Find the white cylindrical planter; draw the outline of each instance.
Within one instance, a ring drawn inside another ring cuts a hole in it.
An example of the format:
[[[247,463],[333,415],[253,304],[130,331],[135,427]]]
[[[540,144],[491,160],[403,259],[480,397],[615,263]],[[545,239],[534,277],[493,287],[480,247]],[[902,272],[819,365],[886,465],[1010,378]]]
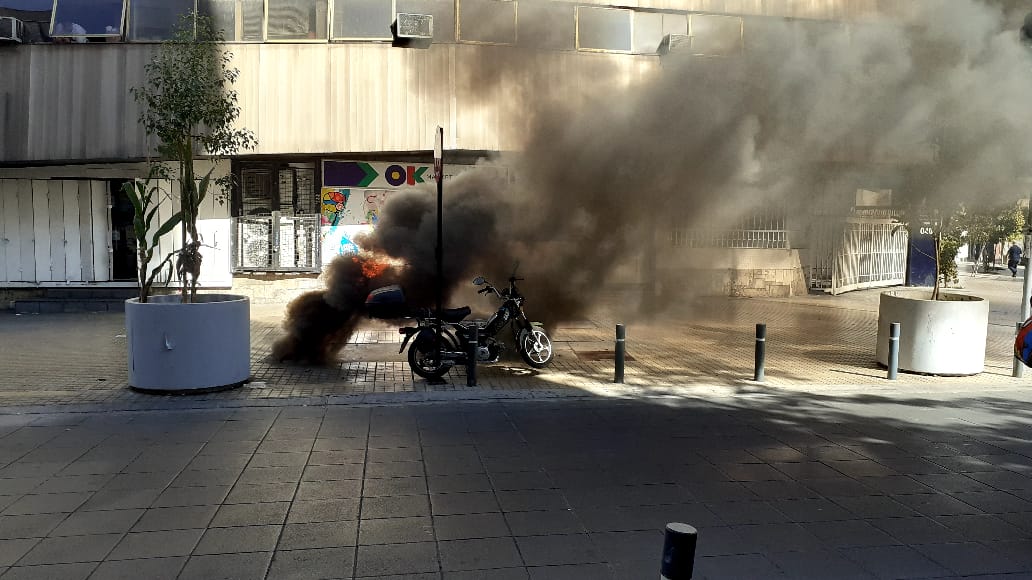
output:
[[[981,297],[940,292],[940,300],[931,300],[931,288],[911,288],[883,292],[880,297],[877,346],[877,361],[883,365],[888,365],[889,327],[892,322],[900,322],[899,357],[899,370],[939,375],[973,375],[983,371],[984,367],[989,307],[989,302]]]
[[[125,316],[127,334],[129,385],[138,390],[164,392],[189,392],[234,387],[250,378],[250,336],[249,299],[244,296],[225,294],[198,294],[194,303],[181,303],[179,295],[153,296],[143,305],[135,298],[126,301]]]

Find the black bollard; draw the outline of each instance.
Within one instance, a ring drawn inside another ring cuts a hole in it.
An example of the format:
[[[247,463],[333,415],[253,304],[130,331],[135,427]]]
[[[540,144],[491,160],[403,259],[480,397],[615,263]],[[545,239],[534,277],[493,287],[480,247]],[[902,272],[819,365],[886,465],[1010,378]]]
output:
[[[687,580],[692,579],[697,541],[697,531],[694,527],[687,524],[674,522],[666,525],[661,568],[661,580]]]
[[[887,376],[888,380],[896,380],[898,373],[899,347],[900,329],[900,323],[894,322],[890,324],[888,349],[888,372]]]
[[[622,324],[616,324],[616,331],[615,358],[615,372],[614,383],[624,383],[624,373],[626,346],[626,337],[625,326]]]
[[[765,380],[765,356],[766,334],[766,324],[756,324],[756,334],[754,372],[754,381],[761,382]]]
[[[474,324],[470,335],[468,361],[467,366],[467,387],[473,387],[477,385],[477,373],[476,369],[478,356],[479,326]]]

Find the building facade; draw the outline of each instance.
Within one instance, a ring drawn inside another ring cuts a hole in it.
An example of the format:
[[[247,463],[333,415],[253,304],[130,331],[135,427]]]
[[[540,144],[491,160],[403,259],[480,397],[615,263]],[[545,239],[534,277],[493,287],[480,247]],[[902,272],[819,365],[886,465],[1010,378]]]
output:
[[[394,192],[426,182],[432,174],[430,154],[435,127],[443,126],[449,173],[459,172],[487,154],[521,150],[528,130],[521,114],[535,84],[555,79],[554,92],[597,83],[635,84],[659,71],[664,51],[681,50],[702,57],[732,57],[750,49],[750,31],[768,19],[789,18],[831,23],[863,21],[885,12],[887,3],[876,0],[640,0],[621,5],[521,0],[57,0],[40,11],[33,0],[0,0],[0,16],[11,15],[26,23],[21,38],[0,44],[0,306],[56,288],[135,287],[130,206],[119,190],[124,181],[143,178],[152,146],[137,121],[140,110],[128,90],[144,82],[144,67],[181,12],[193,9],[209,14],[224,31],[239,77],[240,124],[256,133],[258,147],[216,167],[216,174],[234,173],[237,186],[223,198],[210,199],[200,218],[207,248],[201,279],[207,287],[246,289],[260,299],[277,299],[313,284],[324,263],[337,254],[353,251],[353,233],[375,225],[379,208]],[[804,219],[775,207],[730,231],[707,232],[674,228],[657,234],[657,249],[617,281],[635,283],[659,270],[676,283],[678,272],[705,271],[711,291],[733,294],[794,294],[814,283]],[[536,78],[496,74],[503,63],[519,57]],[[178,248],[175,231],[160,241],[163,256]],[[163,217],[174,212],[171,198],[162,204]],[[165,192],[176,191],[175,183],[164,183]]]

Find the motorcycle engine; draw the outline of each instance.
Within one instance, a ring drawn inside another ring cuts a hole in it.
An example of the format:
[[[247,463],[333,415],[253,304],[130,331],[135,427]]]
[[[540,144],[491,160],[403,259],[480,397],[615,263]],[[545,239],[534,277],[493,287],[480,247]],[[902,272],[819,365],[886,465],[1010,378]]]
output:
[[[501,346],[497,341],[492,338],[486,338],[478,347],[477,358],[478,362],[491,363],[496,362],[500,359]]]

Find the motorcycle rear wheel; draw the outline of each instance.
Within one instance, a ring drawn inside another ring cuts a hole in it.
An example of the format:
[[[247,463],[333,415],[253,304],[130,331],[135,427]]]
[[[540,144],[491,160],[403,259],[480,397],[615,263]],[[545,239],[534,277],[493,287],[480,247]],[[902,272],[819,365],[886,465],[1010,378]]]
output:
[[[409,347],[408,354],[408,362],[412,371],[417,375],[429,380],[438,380],[450,370],[451,365],[444,362],[439,353],[433,352],[433,344],[414,343]]]
[[[519,337],[519,345],[518,350],[525,363],[534,368],[540,369],[548,366],[552,361],[554,357],[554,352],[551,340],[545,331],[541,328],[536,326],[531,329],[521,331]]]

